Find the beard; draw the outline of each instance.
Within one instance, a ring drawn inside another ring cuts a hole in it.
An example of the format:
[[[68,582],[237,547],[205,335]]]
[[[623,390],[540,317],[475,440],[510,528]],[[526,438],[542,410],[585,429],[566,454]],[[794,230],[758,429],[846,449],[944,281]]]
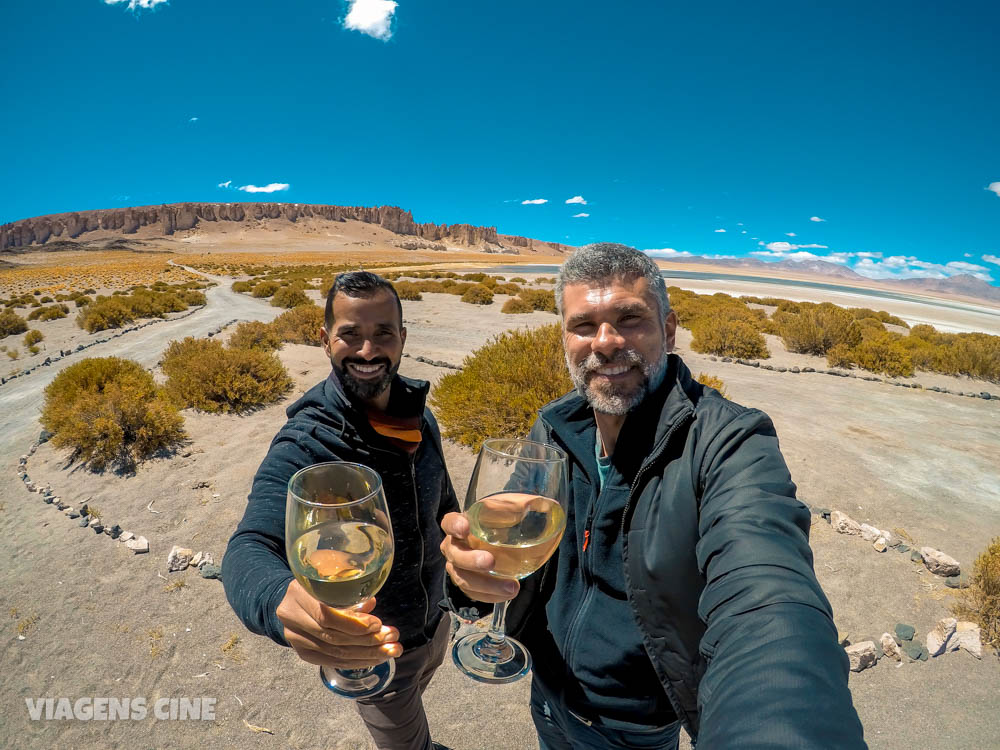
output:
[[[339,366],[331,360],[332,367],[347,395],[355,400],[368,401],[378,396],[389,387],[399,368],[401,360],[394,365],[387,357],[365,360],[358,358],[345,358]],[[372,380],[359,380],[352,375],[347,366],[348,364],[369,365],[385,364],[385,371],[380,378]]]
[[[592,352],[585,360],[574,366],[566,355],[566,362],[570,377],[578,392],[595,411],[609,415],[624,416],[640,405],[645,398],[659,387],[665,376],[668,364],[668,353],[664,351],[656,361],[649,362],[633,348],[618,351],[613,358],[608,358],[596,352]],[[638,366],[643,374],[641,382],[634,386],[609,384],[599,388],[587,383],[587,376],[600,368],[610,365]]]

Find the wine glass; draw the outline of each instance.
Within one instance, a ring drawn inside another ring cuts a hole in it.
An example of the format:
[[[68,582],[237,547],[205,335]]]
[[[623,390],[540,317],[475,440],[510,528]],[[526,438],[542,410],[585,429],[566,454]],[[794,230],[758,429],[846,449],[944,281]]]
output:
[[[469,522],[470,532],[467,542],[471,548],[489,551],[496,561],[490,574],[504,579],[522,579],[534,572],[546,562],[558,546],[566,526],[565,502],[566,455],[553,446],[521,439],[490,439],[485,441],[479,453],[465,500],[465,514]],[[503,632],[507,601],[495,605],[489,632],[466,635],[453,646],[453,659],[458,668],[475,680],[491,683],[509,683],[522,678],[531,668],[531,655],[521,643],[506,636]]]
[[[344,609],[355,608],[377,592],[388,578],[393,558],[393,534],[381,478],[375,471],[361,464],[342,462],[327,462],[306,467],[293,475],[288,484],[285,532],[287,560],[295,578],[312,597],[329,606]],[[395,673],[395,661],[391,658],[382,664],[362,669],[339,669],[322,666],[320,670],[321,681],[334,693],[352,699],[368,698],[384,690]]]

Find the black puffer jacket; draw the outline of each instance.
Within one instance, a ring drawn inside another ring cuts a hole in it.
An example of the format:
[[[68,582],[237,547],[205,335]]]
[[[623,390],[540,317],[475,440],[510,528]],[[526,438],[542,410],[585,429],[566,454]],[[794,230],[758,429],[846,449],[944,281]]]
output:
[[[444,580],[444,560],[438,548],[444,536],[439,523],[444,514],[459,508],[446,468],[437,424],[425,404],[429,383],[397,376],[392,385],[391,402],[394,414],[423,414],[420,445],[413,458],[396,448],[375,432],[364,413],[355,408],[331,379],[316,385],[287,410],[289,420],[276,436],[255,477],[245,515],[230,540],[222,566],[227,599],[248,629],[287,646],[276,610],[293,578],[287,562],[284,533],[287,482],[296,471],[316,463],[341,460],[366,464],[381,474],[389,508],[395,543],[393,567],[377,598],[374,614],[399,630],[403,648],[413,648],[429,641],[442,615],[436,601]]]
[[[664,384],[627,418],[615,448],[615,460],[623,462],[622,473],[634,478],[622,521],[624,565],[628,599],[646,651],[669,701],[702,750],[775,748],[850,749],[867,747],[847,684],[848,658],[838,643],[830,606],[815,576],[808,539],[810,513],[797,499],[771,420],[760,411],[744,408],[695,382],[677,355],[672,355]],[[575,392],[542,408],[532,438],[562,447],[569,455],[572,492],[590,492],[595,480],[594,443],[579,440],[583,420],[593,423],[593,412]],[[541,570],[522,582],[522,591],[508,609],[507,631],[516,637],[547,628],[545,603],[551,595],[561,551]]]

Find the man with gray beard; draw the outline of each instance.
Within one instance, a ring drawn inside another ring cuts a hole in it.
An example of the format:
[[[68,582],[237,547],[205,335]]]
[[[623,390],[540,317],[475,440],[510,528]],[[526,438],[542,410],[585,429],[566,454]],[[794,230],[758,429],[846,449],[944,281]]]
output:
[[[798,500],[769,417],[736,404],[695,381],[673,349],[676,323],[661,274],[645,253],[604,242],[579,249],[562,265],[555,294],[562,318],[566,364],[577,391],[542,407],[530,437],[560,447],[569,457],[566,531],[556,554],[542,569],[520,582],[491,577],[492,554],[468,546],[469,522],[458,512],[444,516],[442,548],[451,582],[472,599],[484,602],[510,601],[506,631],[527,645],[534,659],[530,706],[542,750],[581,748],[677,748],[681,725],[704,748],[864,748],[863,732],[847,688],[848,660],[838,641],[830,606],[814,574],[808,540],[810,513]]]

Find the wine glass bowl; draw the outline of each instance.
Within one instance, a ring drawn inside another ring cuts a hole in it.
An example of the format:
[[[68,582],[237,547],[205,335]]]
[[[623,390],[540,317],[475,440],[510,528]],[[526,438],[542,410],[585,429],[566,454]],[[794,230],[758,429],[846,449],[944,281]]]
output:
[[[538,570],[556,550],[567,524],[564,507],[566,472],[566,455],[558,448],[538,442],[516,439],[491,439],[484,442],[477,459],[463,508],[471,529],[467,539],[468,547],[489,552],[495,560],[489,575],[507,579],[522,579]],[[530,652],[517,641],[504,635],[503,624],[507,603],[501,602],[496,604],[489,632],[469,635],[457,641],[453,649],[453,658],[459,669],[472,678],[482,682],[505,683],[521,679],[531,667]]]
[[[286,509],[286,552],[289,565],[296,579],[311,596],[329,606],[342,609],[354,608],[375,594],[388,578],[393,558],[393,535],[381,479],[375,471],[358,463],[329,462],[309,466],[299,471],[289,480]],[[383,663],[367,669],[339,669],[320,667],[322,682],[333,692],[352,699],[371,697],[384,689],[394,674],[394,661],[390,659]]]

